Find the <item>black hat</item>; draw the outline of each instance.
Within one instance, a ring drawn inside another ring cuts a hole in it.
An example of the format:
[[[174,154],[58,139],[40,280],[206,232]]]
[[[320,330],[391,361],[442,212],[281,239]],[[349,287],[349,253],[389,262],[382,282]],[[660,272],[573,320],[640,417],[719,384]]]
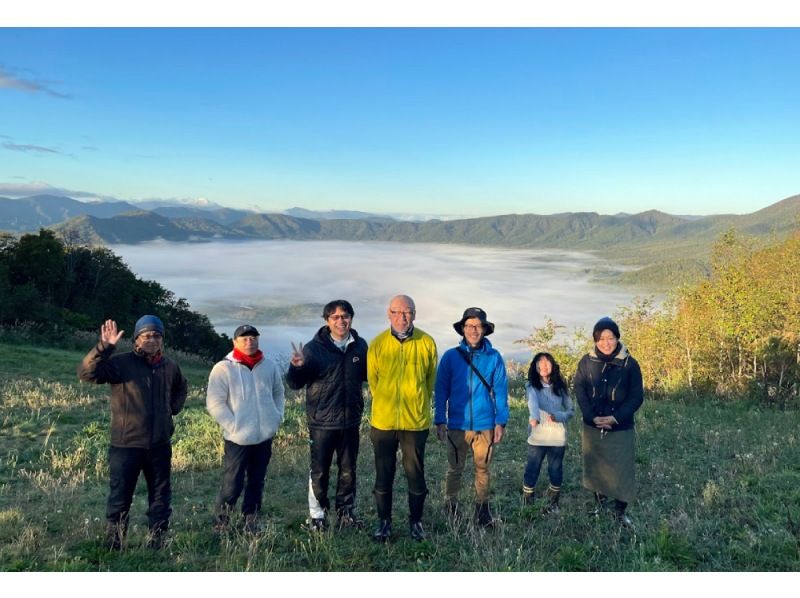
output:
[[[612,332],[618,340],[621,337],[618,325],[609,317],[607,316],[600,319],[595,325],[593,329],[593,338],[596,343],[599,339],[600,333],[604,330],[608,330]]]
[[[494,324],[488,321],[486,313],[483,309],[476,307],[470,307],[465,310],[460,321],[454,323],[453,327],[460,336],[464,336],[463,329],[465,321],[471,318],[477,318],[482,322],[484,329],[484,336],[488,336],[494,332]]]
[[[243,336],[260,336],[258,330],[253,326],[246,324],[238,327],[234,332],[233,339]]]

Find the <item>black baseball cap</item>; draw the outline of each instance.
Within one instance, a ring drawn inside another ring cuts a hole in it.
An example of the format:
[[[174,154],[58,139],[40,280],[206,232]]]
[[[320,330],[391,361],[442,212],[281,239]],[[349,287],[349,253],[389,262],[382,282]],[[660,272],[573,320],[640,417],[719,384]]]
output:
[[[235,339],[242,336],[260,336],[259,332],[254,326],[247,324],[238,327],[234,332],[233,338]]]

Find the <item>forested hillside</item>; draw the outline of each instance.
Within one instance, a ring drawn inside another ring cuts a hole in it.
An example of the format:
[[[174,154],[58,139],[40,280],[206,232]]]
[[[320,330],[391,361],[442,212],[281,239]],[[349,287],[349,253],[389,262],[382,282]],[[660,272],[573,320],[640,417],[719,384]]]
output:
[[[191,310],[185,299],[178,297],[155,281],[141,280],[110,249],[66,244],[51,231],[42,229],[38,234],[27,234],[18,239],[8,236],[0,236],[0,325],[11,326],[21,324],[37,328],[52,339],[54,331],[96,331],[105,319],[115,318],[123,330],[132,331],[135,320],[147,313],[159,315],[166,324],[166,343],[174,348],[210,359],[218,358],[230,349],[230,340],[216,333],[207,317]]]
[[[676,288],[661,306],[645,299],[623,309],[619,319],[623,340],[640,363],[649,396],[721,397],[728,400],[753,399],[763,404],[783,407],[796,406],[800,395],[800,230],[785,240],[764,247],[752,238],[727,232],[713,246],[710,277]],[[588,335],[579,331],[572,340],[560,338],[557,323],[549,322],[526,340],[533,350],[548,349],[557,354],[570,375],[580,357],[590,345]]]

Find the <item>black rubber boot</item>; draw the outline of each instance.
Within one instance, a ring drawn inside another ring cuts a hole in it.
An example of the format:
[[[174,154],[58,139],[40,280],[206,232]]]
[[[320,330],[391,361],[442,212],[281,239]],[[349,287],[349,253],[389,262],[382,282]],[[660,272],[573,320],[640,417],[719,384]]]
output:
[[[383,543],[387,542],[391,536],[392,504],[392,494],[388,492],[380,492],[376,490],[373,492],[376,503],[376,508],[379,520],[378,524],[373,534],[373,540]]]
[[[421,521],[422,517],[425,500],[427,493],[419,494],[413,494],[409,492],[408,494],[409,520],[413,522]]]
[[[424,504],[427,493],[419,494],[413,494],[408,492],[409,518],[409,531],[412,538],[416,541],[422,541],[425,537],[425,533],[421,521],[423,513]]]
[[[382,519],[379,522],[373,534],[373,540],[377,542],[384,543],[390,539],[391,535],[391,520]]]
[[[425,537],[425,533],[421,521],[409,521],[409,532],[412,539],[418,542],[424,541]]]
[[[392,520],[392,492],[382,492],[375,490],[373,493],[375,499],[377,515],[380,520]]]

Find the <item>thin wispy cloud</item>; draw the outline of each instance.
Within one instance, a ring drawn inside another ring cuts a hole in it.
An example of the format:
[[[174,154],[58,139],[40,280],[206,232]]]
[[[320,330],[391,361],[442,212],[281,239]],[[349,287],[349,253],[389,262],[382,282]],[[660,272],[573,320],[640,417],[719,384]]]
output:
[[[31,144],[18,144],[9,142],[3,144],[3,147],[12,151],[24,152],[43,153],[58,154],[63,155],[63,153],[55,149]]]
[[[67,99],[72,96],[56,91],[44,83],[14,75],[5,68],[0,67],[0,89],[8,89],[30,93],[42,93],[54,97],[62,99]]]
[[[45,182],[38,181],[24,184],[4,183],[0,183],[0,195],[17,198],[43,194],[67,196],[74,199],[83,200],[92,200],[119,201],[117,198],[107,195],[87,191],[75,190],[54,186]]]

